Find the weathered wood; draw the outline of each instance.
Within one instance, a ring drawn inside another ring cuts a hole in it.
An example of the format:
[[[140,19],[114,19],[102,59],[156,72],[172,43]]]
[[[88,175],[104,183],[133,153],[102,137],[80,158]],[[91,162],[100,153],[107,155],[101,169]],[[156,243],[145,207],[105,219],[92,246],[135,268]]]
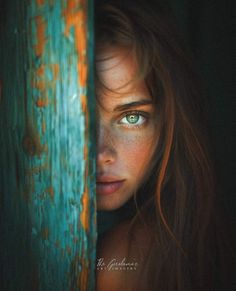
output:
[[[0,207],[1,223],[2,279],[1,286],[2,290],[94,290],[95,251],[96,236],[95,189],[94,175],[95,171],[94,113],[93,80],[93,9],[91,0],[70,0],[66,1],[42,0],[18,1],[10,0],[4,2],[1,35],[1,55],[0,64],[1,68],[0,125],[1,164],[0,185],[1,203]]]

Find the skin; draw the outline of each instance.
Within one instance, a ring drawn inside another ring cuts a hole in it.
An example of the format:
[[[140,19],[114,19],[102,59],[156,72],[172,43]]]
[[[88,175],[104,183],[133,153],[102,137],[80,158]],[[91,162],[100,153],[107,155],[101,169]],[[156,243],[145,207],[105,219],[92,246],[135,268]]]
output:
[[[134,194],[143,179],[145,174],[148,170],[148,166],[151,160],[158,141],[156,129],[157,115],[156,110],[143,79],[132,82],[133,78],[137,75],[138,67],[130,50],[126,48],[116,47],[106,47],[102,52],[97,55],[96,68],[99,79],[105,86],[96,85],[96,92],[98,100],[97,111],[98,128],[97,129],[97,143],[98,147],[97,154],[97,176],[105,175],[114,176],[119,180],[124,180],[122,187],[112,194],[106,195],[97,195],[97,209],[109,211],[117,209],[126,203]],[[129,104],[136,101],[136,104],[130,105],[125,107],[120,105]],[[141,102],[150,104],[137,104]]]
[[[139,290],[140,278],[143,275],[141,271],[146,258],[148,254],[151,243],[151,236],[142,224],[141,224],[136,228],[135,235],[132,240],[132,247],[128,252],[128,244],[129,220],[126,220],[111,229],[103,235],[102,239],[98,241],[97,256],[96,286],[96,291],[122,291]],[[110,262],[114,261],[121,262],[125,258],[126,262],[136,262],[137,264],[136,270],[116,270],[108,268]],[[106,268],[102,268],[99,264],[99,260],[103,261]]]
[[[104,86],[96,85],[96,92],[98,100],[97,111],[98,129],[97,143],[98,147],[97,154],[97,173],[98,177],[102,175],[113,176],[119,179],[125,180],[122,187],[114,193],[107,195],[97,195],[97,206],[98,210],[115,210],[122,206],[132,197],[139,186],[145,175],[149,170],[149,165],[158,142],[157,125],[157,112],[151,97],[143,80],[132,81],[137,75],[138,67],[132,54],[128,49],[117,47],[107,47],[97,57],[96,69],[99,79]],[[137,228],[133,237],[131,254],[130,252],[128,256],[128,237],[127,235],[130,221],[124,221],[104,234],[98,243],[97,254],[98,259],[103,259],[106,265],[112,260],[122,261],[123,257],[129,262],[136,260],[140,269],[148,252],[150,240],[150,236],[142,225]],[[98,269],[96,273],[96,291],[107,291],[130,290],[134,287],[139,277],[138,271],[119,271],[105,270]],[[131,105],[121,106],[121,105],[133,103]]]

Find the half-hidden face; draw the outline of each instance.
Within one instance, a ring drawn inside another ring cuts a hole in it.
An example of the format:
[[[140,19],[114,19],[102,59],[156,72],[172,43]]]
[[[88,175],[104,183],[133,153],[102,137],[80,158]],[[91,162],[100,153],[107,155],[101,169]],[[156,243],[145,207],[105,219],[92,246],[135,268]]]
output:
[[[148,91],[144,81],[137,78],[138,67],[132,54],[127,48],[113,47],[105,48],[105,49],[97,55],[96,70],[101,84],[96,84],[97,108],[97,181],[97,206],[98,210],[113,210],[117,209],[126,203],[134,194],[140,185],[146,173],[149,169],[149,165],[158,142],[156,109],[152,99]]]

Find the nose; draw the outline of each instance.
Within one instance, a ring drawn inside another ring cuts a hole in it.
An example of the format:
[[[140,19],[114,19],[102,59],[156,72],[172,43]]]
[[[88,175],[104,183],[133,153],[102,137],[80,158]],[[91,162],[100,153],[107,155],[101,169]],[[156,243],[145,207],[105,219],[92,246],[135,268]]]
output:
[[[114,142],[114,138],[110,130],[105,126],[101,124],[99,124],[97,128],[97,165],[100,166],[104,165],[105,164],[109,164],[114,162],[116,154]]]

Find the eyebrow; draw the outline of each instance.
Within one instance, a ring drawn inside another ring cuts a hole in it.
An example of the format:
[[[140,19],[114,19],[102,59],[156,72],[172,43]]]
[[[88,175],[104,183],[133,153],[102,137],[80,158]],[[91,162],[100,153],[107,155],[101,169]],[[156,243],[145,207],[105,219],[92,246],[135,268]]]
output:
[[[134,107],[145,105],[153,104],[153,101],[151,100],[141,100],[137,101],[134,101],[129,103],[123,104],[116,106],[113,110],[113,112],[126,110],[131,108]]]

